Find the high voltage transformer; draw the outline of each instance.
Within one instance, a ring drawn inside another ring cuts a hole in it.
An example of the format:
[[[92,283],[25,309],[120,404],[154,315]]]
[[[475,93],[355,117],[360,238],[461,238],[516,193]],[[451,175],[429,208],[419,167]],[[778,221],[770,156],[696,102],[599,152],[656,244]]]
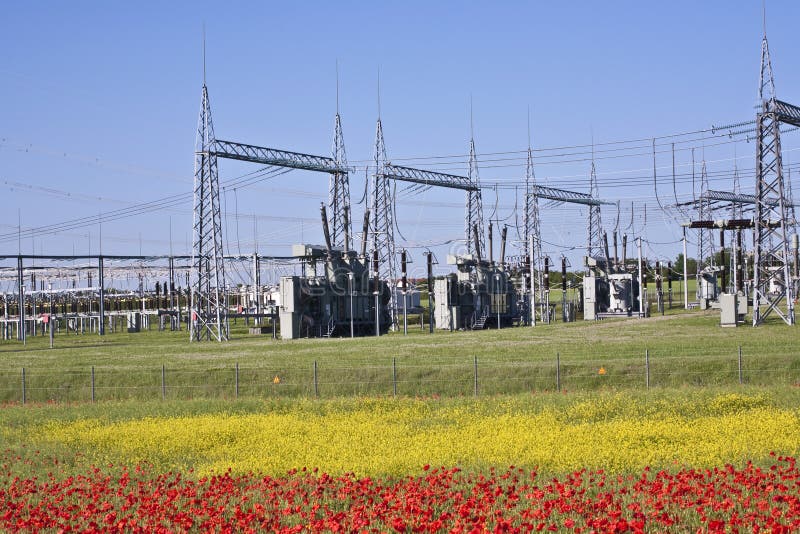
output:
[[[324,205],[321,209],[322,222],[326,245],[301,244],[292,246],[292,256],[299,259],[303,268],[303,275],[282,277],[280,283],[281,304],[279,309],[280,329],[282,339],[294,339],[303,337],[363,336],[386,333],[391,325],[390,304],[390,290],[387,282],[370,276],[370,267],[366,249],[366,239],[362,239],[361,253],[348,249],[349,236],[344,236],[345,247],[333,247]],[[372,272],[379,272],[377,253],[373,253]],[[366,236],[369,214],[368,210],[365,215],[364,235]],[[344,223],[344,233],[348,232],[349,225]]]
[[[492,239],[490,224],[489,237],[489,259],[482,259],[477,228],[472,231],[475,254],[451,255],[447,257],[447,263],[456,266],[458,271],[435,281],[434,286],[436,326],[441,329],[482,329],[488,326],[511,326],[513,322],[520,318],[519,303],[519,295],[504,261],[506,237],[506,227],[502,232],[500,260],[497,264],[491,258]]]
[[[583,307],[585,320],[593,320],[618,316],[632,316],[645,317],[649,316],[649,308],[647,301],[646,281],[644,272],[645,266],[641,257],[641,247],[638,260],[634,265],[626,259],[626,248],[627,236],[623,236],[622,258],[617,257],[616,250],[613,258],[609,256],[607,236],[603,235],[605,257],[601,258],[589,256],[585,258],[586,266],[589,272],[583,277]]]

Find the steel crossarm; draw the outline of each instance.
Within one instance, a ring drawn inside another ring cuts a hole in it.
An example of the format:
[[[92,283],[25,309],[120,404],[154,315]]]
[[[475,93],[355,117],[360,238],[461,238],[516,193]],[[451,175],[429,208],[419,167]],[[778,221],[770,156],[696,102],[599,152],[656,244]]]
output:
[[[743,204],[755,204],[757,200],[754,195],[738,194],[724,191],[710,190],[704,195],[707,200],[712,201],[727,202]]]
[[[797,127],[800,127],[800,107],[775,99],[768,104],[769,110],[775,113],[777,118],[781,123],[790,124]]]
[[[340,166],[331,158],[251,145],[216,139],[212,144],[209,151],[210,154],[218,157],[281,167],[331,173],[347,173],[349,169]]]
[[[409,182],[432,186],[442,187],[470,191],[475,191],[478,189],[467,177],[394,165],[387,163],[381,176],[393,180]]]
[[[559,202],[588,205],[590,206],[609,205],[613,205],[613,202],[604,201],[594,198],[588,194],[576,192],[538,185],[533,185],[531,194],[541,198]]]

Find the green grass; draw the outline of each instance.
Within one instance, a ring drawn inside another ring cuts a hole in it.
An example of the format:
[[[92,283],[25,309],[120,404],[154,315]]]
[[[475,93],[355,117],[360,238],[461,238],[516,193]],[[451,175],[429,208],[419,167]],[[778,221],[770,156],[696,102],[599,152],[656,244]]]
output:
[[[664,317],[555,324],[471,332],[436,331],[432,336],[416,325],[406,337],[399,331],[379,338],[274,340],[269,336],[250,336],[241,322],[234,326],[230,343],[189,343],[187,332],[157,332],[69,335],[57,335],[54,349],[49,349],[47,336],[29,337],[26,345],[13,341],[0,341],[0,402],[13,403],[22,401],[22,371],[24,367],[26,401],[30,403],[57,402],[89,402],[92,394],[91,375],[94,367],[96,401],[134,399],[148,400],[213,398],[230,399],[236,396],[236,364],[239,368],[239,398],[256,398],[314,396],[392,395],[409,396],[472,396],[475,390],[475,358],[478,363],[478,393],[484,395],[556,390],[557,362],[561,388],[569,391],[614,388],[644,389],[646,385],[645,350],[649,354],[650,388],[739,384],[738,349],[742,347],[742,380],[749,385],[792,385],[800,383],[800,355],[796,330],[774,319],[762,327],[719,328],[717,311],[686,313],[676,307]],[[314,378],[315,362],[317,370],[316,390]]]

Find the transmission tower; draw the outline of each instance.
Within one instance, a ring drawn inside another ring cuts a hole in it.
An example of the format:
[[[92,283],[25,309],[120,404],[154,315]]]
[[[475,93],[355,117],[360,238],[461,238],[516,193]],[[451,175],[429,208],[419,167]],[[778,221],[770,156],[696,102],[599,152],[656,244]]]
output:
[[[587,248],[587,255],[590,257],[598,257],[602,254],[601,250],[602,232],[601,211],[600,204],[590,205],[588,209]],[[599,199],[599,191],[597,181],[594,157],[594,146],[592,146],[592,158],[589,188],[589,195],[595,199]]]
[[[350,240],[352,224],[349,216],[345,219],[344,213],[350,211],[349,177],[347,172],[342,171],[329,174],[329,196],[330,218],[329,224],[333,245],[350,249],[350,243],[345,243],[345,235]],[[347,160],[342,130],[340,115],[338,111],[338,96],[337,99],[337,112],[335,118],[335,127],[332,154],[336,166],[344,170],[347,166]]]
[[[698,249],[697,264],[698,274],[705,267],[714,265],[714,251],[713,230],[709,228],[700,228],[698,231]],[[703,159],[701,168],[700,195],[697,205],[698,215],[698,220],[704,221],[713,219],[712,207],[709,197],[709,183],[707,173],[706,163]]]
[[[475,148],[474,137],[471,137],[470,144],[469,167],[468,177],[471,184],[476,188],[466,193],[465,233],[466,245],[468,254],[480,252],[482,256],[486,254],[484,243],[482,200],[476,153]],[[474,238],[473,233],[475,225],[477,228],[477,240],[479,251],[474,250]]]
[[[734,167],[733,180],[732,191],[734,195],[741,195],[740,177],[738,171],[738,166],[736,160],[734,160]],[[741,219],[743,216],[743,206],[741,202],[732,202],[731,205],[731,219]]]
[[[214,151],[215,138],[207,88],[204,82],[202,89],[202,100],[196,140],[194,180],[192,275],[191,294],[190,341],[213,340],[222,341],[228,339],[228,329],[227,310],[225,303],[225,278],[222,239],[222,227],[220,211],[217,157]]]
[[[794,294],[790,268],[789,244],[787,239],[788,221],[787,198],[784,187],[780,135],[780,123],[800,124],[800,108],[776,100],[773,74],[766,32],[763,32],[759,92],[761,109],[757,116],[756,186],[755,191],[756,200],[753,236],[754,250],[753,326],[761,325],[773,309],[787,325],[794,325]]]
[[[533,240],[533,256],[530,260],[537,271],[541,265],[541,241],[540,222],[538,202],[538,195],[535,194],[536,181],[534,169],[532,149],[529,144],[526,171],[526,189],[524,219],[524,247],[527,251],[532,236]]]
[[[390,287],[390,304],[391,324],[394,325],[396,320],[396,307],[394,286],[396,279],[394,228],[393,197],[390,180],[387,176],[387,158],[380,116],[377,122],[374,160],[375,172],[373,176],[372,199],[372,217],[373,251],[377,251],[379,266],[378,277],[388,282]]]

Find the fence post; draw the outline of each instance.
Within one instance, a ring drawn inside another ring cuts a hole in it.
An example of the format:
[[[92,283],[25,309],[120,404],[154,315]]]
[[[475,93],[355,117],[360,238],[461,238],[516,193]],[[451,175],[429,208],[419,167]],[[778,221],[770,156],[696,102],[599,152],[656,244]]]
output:
[[[95,369],[93,365],[91,368],[91,402],[94,403],[95,401]]]
[[[561,353],[557,352],[556,371],[556,380],[557,392],[561,392],[561,387],[560,366],[560,354]]]
[[[742,358],[742,348],[740,344],[738,347],[738,375],[739,385],[743,384]]]
[[[314,360],[313,365],[313,379],[314,393],[315,397],[319,397],[318,386],[318,365],[316,360]]]
[[[646,388],[649,389],[650,387],[650,377],[649,356],[649,351],[646,347],[645,352],[645,360],[646,382]]]
[[[397,358],[393,357],[392,362],[392,369],[393,391],[393,396],[396,397],[397,395],[397,378],[396,363],[396,359]]]
[[[239,395],[239,365],[237,361],[235,364],[235,398],[238,399]]]
[[[162,400],[164,400],[166,396],[166,392],[165,371],[165,366],[166,365],[162,364],[161,376],[162,396]]]
[[[474,356],[474,395],[477,397],[479,393],[478,372],[478,363],[477,356]]]
[[[24,366],[22,369],[22,404],[24,405],[26,402],[26,372]]]

